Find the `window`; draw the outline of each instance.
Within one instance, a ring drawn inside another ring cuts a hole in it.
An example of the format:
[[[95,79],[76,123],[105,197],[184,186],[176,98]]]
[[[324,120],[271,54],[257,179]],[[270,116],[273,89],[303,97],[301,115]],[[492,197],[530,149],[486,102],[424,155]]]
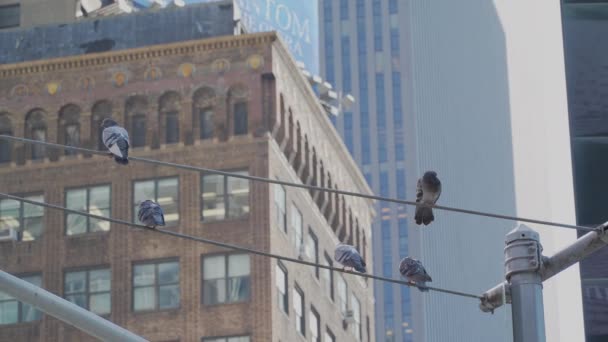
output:
[[[80,306],[98,315],[106,315],[111,313],[111,272],[108,267],[103,269],[93,269],[89,270],[73,271],[65,273],[64,290],[64,295],[67,300]]]
[[[179,269],[179,261],[168,261],[163,262],[135,264],[133,267],[133,311],[145,311],[178,308],[180,304]]]
[[[72,146],[76,147],[79,145],[80,141],[80,129],[79,131],[80,126],[77,124],[68,124],[70,125],[66,125],[64,129],[65,129],[64,133],[65,137],[65,144],[68,146]],[[74,150],[70,150],[66,149],[65,152],[66,155],[74,155],[78,153],[78,152]]]
[[[138,213],[140,203],[145,200],[152,200],[156,202],[162,207],[166,225],[169,226],[176,225],[179,220],[179,205],[178,201],[179,183],[179,177],[173,177],[171,178],[167,178],[142,181],[135,181],[133,185],[134,192],[133,213],[133,222],[140,224],[137,213]]]
[[[135,148],[136,147],[141,147],[146,145],[146,118],[145,114],[136,114],[131,119],[131,130],[129,130],[131,147]]]
[[[202,202],[202,210],[201,214],[204,221],[209,221],[220,220],[230,218],[239,218],[244,216],[249,213],[249,181],[245,179],[221,175],[209,174],[203,174],[201,182]],[[239,171],[233,173],[241,175],[248,175],[248,171]]]
[[[276,284],[278,292],[278,301],[280,309],[287,314],[289,314],[288,303],[288,295],[287,291],[288,285],[288,275],[287,270],[281,262],[277,262],[276,272]]]
[[[325,291],[325,292],[332,300],[334,299],[333,288],[333,271],[323,268],[321,271],[322,281]],[[326,252],[324,255],[324,261],[323,265],[331,267],[333,267],[333,263],[331,258],[330,257]]]
[[[8,28],[19,27],[20,25],[20,4],[13,4],[15,5],[0,6],[0,29],[4,29]]]
[[[0,292],[0,323],[1,325],[36,321],[41,319],[42,313],[30,305],[19,301],[6,293]],[[36,286],[41,287],[42,280],[41,275],[32,275],[28,276],[21,276],[19,278],[28,282]]]
[[[331,332],[332,331],[328,329],[325,331],[324,342],[335,342],[336,340],[335,335]]]
[[[111,208],[110,199],[110,186],[108,185],[89,187],[66,190],[65,199],[66,207],[70,209],[86,212],[95,215],[106,217],[110,217]],[[83,234],[88,232],[109,231],[110,227],[110,222],[100,220],[77,214],[70,213],[66,213],[65,217],[66,231],[67,235]]]
[[[355,337],[359,340],[363,339],[362,338],[361,321],[360,303],[359,301],[353,293],[351,296],[351,299],[352,307],[355,323],[351,325],[352,332]]]
[[[276,221],[280,229],[287,233],[286,218],[286,196],[285,189],[282,185],[274,184],[274,198],[276,217]]]
[[[165,113],[165,140],[166,144],[170,144],[179,142],[180,138],[179,137],[179,119],[177,111],[173,111]]]
[[[43,222],[44,212],[43,207],[10,199],[0,200],[0,231],[4,231],[10,229],[17,231],[17,239],[20,241],[29,241],[38,239],[42,234],[44,226]],[[32,195],[30,196],[25,196],[26,199],[39,202],[44,202],[44,195]]]
[[[304,294],[302,290],[295,284],[293,291],[293,296],[294,310],[296,318],[295,319],[296,331],[300,333],[301,335],[305,336],[306,332],[305,326],[304,305]]]
[[[36,160],[45,158],[46,156],[46,149],[44,145],[36,144],[35,144],[31,147],[32,149],[32,159]],[[46,141],[46,128],[36,128],[32,130],[32,138],[33,140],[42,141]]]
[[[248,336],[234,336],[232,337],[220,337],[204,338],[203,337],[202,342],[250,342],[250,337]]]
[[[306,254],[309,260],[317,264],[319,263],[318,244],[318,238],[309,226],[309,232],[307,237],[306,250]],[[317,278],[319,278],[319,268],[318,266],[314,268],[314,273]]]
[[[319,314],[314,307],[315,306],[311,306],[309,317],[309,323],[311,334],[311,342],[320,342],[320,319]]]
[[[345,313],[348,309],[347,288],[347,284],[342,275],[338,274],[337,279],[337,284],[338,300],[341,313]]]
[[[343,20],[348,20],[349,16],[348,9],[348,1],[350,0],[340,0],[340,19]]]
[[[303,232],[303,228],[302,215],[298,208],[292,203],[291,212],[291,226],[294,232],[293,237],[293,242],[297,253],[299,253],[302,246]]]
[[[216,255],[203,257],[203,304],[210,305],[225,303],[239,302],[248,300],[250,296],[250,259],[248,254],[232,254],[230,255]]]
[[[243,102],[239,102],[234,104],[234,135],[242,135],[247,134],[248,130],[247,103]]]
[[[214,130],[213,113],[212,108],[203,108],[199,110],[200,134],[200,139],[208,139],[213,137]]]
[[[97,146],[97,150],[103,151],[107,150],[103,142],[102,136],[103,128],[101,124],[105,118],[112,118],[112,103],[106,100],[101,100],[94,104],[92,108],[92,112],[90,132],[90,137],[92,142]]]

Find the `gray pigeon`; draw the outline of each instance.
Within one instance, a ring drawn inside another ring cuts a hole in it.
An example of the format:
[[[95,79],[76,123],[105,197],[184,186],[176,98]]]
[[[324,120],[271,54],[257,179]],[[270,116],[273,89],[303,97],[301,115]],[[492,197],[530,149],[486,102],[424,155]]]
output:
[[[161,207],[156,203],[150,200],[144,200],[140,205],[138,213],[138,217],[139,221],[145,225],[154,229],[158,226],[164,226],[165,224],[164,215]]]
[[[128,150],[130,145],[129,136],[126,130],[118,125],[114,120],[107,118],[103,120],[101,127],[103,127],[102,138],[104,144],[109,150],[111,155],[117,163],[124,165],[128,164]]]
[[[400,274],[404,277],[410,282],[415,284],[421,292],[427,292],[426,281],[431,282],[432,278],[428,275],[425,269],[420,261],[410,257],[406,257],[401,260],[399,268]]]
[[[437,176],[437,173],[433,171],[428,171],[417,181],[416,198],[416,202],[431,205],[435,205],[441,194],[441,183]],[[423,224],[426,225],[430,224],[434,219],[432,207],[417,205],[415,212],[415,222],[419,225]]]
[[[366,264],[356,248],[350,245],[339,243],[336,247],[334,257],[335,260],[344,266],[344,268],[348,267],[353,268],[357,271],[361,273],[366,273]]]

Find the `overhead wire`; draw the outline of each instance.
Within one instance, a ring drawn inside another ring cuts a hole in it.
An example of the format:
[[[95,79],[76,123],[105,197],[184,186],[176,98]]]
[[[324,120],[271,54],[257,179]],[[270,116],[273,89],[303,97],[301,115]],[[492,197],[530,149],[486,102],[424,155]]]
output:
[[[212,245],[229,249],[267,257],[289,262],[321,268],[336,272],[344,273],[366,278],[403,285],[410,287],[416,287],[417,286],[406,281],[398,280],[386,277],[377,276],[370,274],[349,271],[338,268],[315,263],[279,255],[241,246],[184,234],[165,229],[153,228],[143,225],[113,218],[101,216],[48,203],[36,201],[25,198],[4,193],[0,193],[0,197],[6,198],[30,204],[58,210],[65,212],[84,216],[113,223],[130,227],[139,228],[156,233],[173,236],[179,238]],[[445,293],[464,297],[473,298],[481,300],[484,297],[478,295],[457,291],[435,287],[425,286],[425,288],[437,292]]]
[[[230,172],[169,162],[139,157],[130,156],[128,159],[145,163],[171,167],[187,170],[227,176],[236,178],[245,179],[252,181],[262,182],[312,190],[381,201],[413,206],[427,206],[435,209],[487,217],[559,227],[587,231],[594,231],[598,228],[554,222],[514,216],[485,212],[439,205],[430,205],[418,203],[414,201],[399,199],[328,188],[311,185],[296,183],[261,177],[241,174]],[[35,140],[7,135],[0,135],[0,139],[18,141],[30,144],[37,144],[59,149],[77,151],[89,154],[103,155],[107,156],[108,152],[101,151]]]

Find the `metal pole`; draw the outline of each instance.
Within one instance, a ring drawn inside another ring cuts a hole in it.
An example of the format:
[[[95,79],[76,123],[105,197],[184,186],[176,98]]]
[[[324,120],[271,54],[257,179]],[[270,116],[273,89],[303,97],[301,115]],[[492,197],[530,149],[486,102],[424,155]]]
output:
[[[0,270],[0,290],[23,302],[34,306],[42,311],[75,327],[103,341],[107,341],[114,342],[118,341],[133,342],[146,342],[147,340],[103,318],[45,290]]]
[[[542,247],[539,242],[539,234],[525,225],[521,224],[506,235],[505,260],[505,268],[506,278],[510,285],[514,342],[545,342],[545,336],[542,288],[542,281],[540,272]]]
[[[542,281],[549,279],[574,264],[579,262],[598,250],[608,245],[608,221],[598,227],[596,231],[589,232],[578,239],[573,243],[565,247],[550,257],[543,257],[540,273]],[[480,305],[480,309],[485,312],[492,312],[497,308],[503,305],[503,303],[510,303],[510,296],[507,282],[504,282],[486,291],[483,295],[482,303]],[[506,285],[506,299],[503,290]]]

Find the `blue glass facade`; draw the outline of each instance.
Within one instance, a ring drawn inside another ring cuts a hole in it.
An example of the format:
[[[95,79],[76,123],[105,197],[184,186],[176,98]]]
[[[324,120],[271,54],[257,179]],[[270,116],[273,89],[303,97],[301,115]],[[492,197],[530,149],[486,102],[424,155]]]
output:
[[[321,61],[325,71],[324,77],[339,91],[353,94],[357,102],[351,111],[341,113],[337,118],[336,123],[347,147],[363,171],[366,180],[375,193],[383,196],[407,199],[405,160],[404,111],[402,79],[400,64],[402,27],[406,23],[398,18],[399,0],[321,0],[323,4],[323,41],[326,59]],[[388,277],[399,278],[398,263],[408,252],[408,227],[405,207],[387,203],[378,203],[376,221],[372,230],[375,273]],[[411,304],[409,288],[378,282],[374,282],[377,306],[376,313],[376,341],[395,342],[412,342]],[[334,57],[333,51],[340,54]],[[337,78],[340,82],[332,83]]]

